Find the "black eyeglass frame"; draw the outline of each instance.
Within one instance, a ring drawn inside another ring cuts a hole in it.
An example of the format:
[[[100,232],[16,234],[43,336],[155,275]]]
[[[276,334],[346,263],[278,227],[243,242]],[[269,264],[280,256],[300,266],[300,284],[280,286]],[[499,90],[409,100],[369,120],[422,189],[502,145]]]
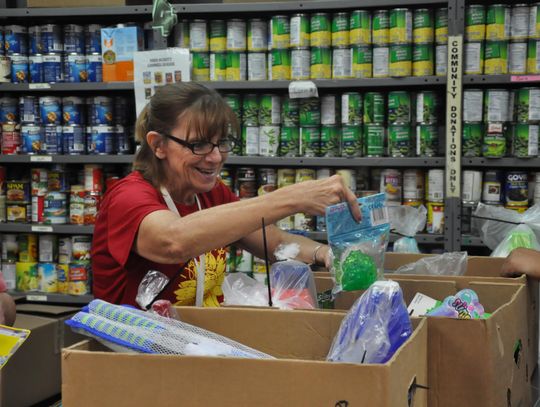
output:
[[[217,147],[220,153],[228,153],[233,150],[235,141],[231,138],[226,138],[221,140],[216,144],[209,141],[200,141],[193,143],[188,142],[168,134],[161,133],[161,135],[177,143],[182,146],[187,148],[191,150],[194,155],[203,156],[209,154]],[[196,145],[212,145],[212,148],[207,152],[203,153],[199,153],[195,152]],[[223,141],[229,142],[230,147],[224,152],[220,147],[220,143],[225,142]]]

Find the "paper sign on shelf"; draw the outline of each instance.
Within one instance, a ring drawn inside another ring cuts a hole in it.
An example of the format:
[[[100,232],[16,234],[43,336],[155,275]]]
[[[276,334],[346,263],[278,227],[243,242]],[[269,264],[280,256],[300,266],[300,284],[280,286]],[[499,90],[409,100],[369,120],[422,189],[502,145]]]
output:
[[[46,83],[32,83],[30,84],[29,85],[29,89],[49,89],[51,88],[50,84]]]
[[[318,97],[318,91],[316,86],[314,82],[310,81],[294,81],[289,84],[289,96],[291,99],[298,98],[303,98]]]
[[[52,162],[52,156],[33,155],[30,156],[30,161],[33,162]]]
[[[4,326],[0,324],[0,370],[17,350],[23,342],[27,339],[30,334],[30,331],[26,329],[21,329]]]
[[[165,84],[190,81],[190,54],[188,49],[182,48],[169,48],[162,50],[134,52],[134,83],[136,106],[137,117],[155,92],[156,88]]]

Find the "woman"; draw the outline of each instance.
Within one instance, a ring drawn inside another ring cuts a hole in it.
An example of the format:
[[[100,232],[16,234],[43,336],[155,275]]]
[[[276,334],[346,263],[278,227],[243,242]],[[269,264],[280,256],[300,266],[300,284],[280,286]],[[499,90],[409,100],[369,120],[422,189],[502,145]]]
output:
[[[137,120],[135,137],[141,146],[136,156],[132,173],[117,183],[105,194],[96,223],[92,247],[92,262],[95,296],[114,303],[126,303],[135,305],[138,286],[150,270],[158,270],[172,280],[158,297],[180,305],[193,305],[195,300],[198,269],[205,270],[204,306],[218,306],[222,298],[221,286],[225,269],[226,247],[233,244],[251,252],[258,257],[264,257],[261,223],[261,218],[266,219],[269,254],[281,243],[297,242],[300,247],[298,259],[307,263],[324,264],[328,262],[328,247],[306,238],[283,232],[271,224],[283,218],[299,212],[304,212],[314,215],[323,215],[326,207],[341,201],[348,201],[355,219],[360,220],[360,211],[355,197],[338,176],[318,181],[309,181],[283,188],[263,196],[241,201],[219,180],[218,175],[232,147],[231,132],[238,134],[238,124],[233,111],[216,92],[195,83],[178,83],[159,88]]]

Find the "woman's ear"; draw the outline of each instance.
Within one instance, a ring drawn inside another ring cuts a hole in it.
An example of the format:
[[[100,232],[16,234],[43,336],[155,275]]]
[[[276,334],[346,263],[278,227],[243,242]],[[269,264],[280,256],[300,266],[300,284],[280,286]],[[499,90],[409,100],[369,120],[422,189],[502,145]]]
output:
[[[146,139],[147,143],[154,153],[155,156],[160,159],[164,159],[166,156],[166,152],[164,148],[163,137],[158,133],[154,131],[151,131],[146,134]]]

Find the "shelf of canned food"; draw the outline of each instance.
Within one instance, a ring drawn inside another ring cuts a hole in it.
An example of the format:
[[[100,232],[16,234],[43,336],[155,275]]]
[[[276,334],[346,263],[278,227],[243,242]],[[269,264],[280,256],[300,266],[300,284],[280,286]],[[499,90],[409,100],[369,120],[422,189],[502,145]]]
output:
[[[425,157],[408,157],[404,158],[390,157],[379,158],[375,157],[346,158],[340,157],[333,158],[323,157],[271,157],[249,156],[229,156],[225,165],[271,166],[276,167],[355,167],[386,167],[390,165],[396,167],[444,167],[445,163],[444,157],[433,158]],[[0,164],[2,161],[3,156],[0,156]],[[121,156],[125,158],[128,156]]]
[[[80,234],[89,235],[93,234],[94,227],[90,225],[55,225],[33,224],[28,224],[13,222],[0,223],[0,233],[44,233],[67,234]]]
[[[420,244],[436,244],[440,245],[444,244],[444,237],[443,235],[423,233],[415,234],[416,241]],[[308,237],[314,240],[323,242],[327,241],[327,232],[310,232],[292,231],[292,233],[300,234]],[[394,233],[390,233],[390,237],[389,241],[394,242],[402,236],[398,234]]]

